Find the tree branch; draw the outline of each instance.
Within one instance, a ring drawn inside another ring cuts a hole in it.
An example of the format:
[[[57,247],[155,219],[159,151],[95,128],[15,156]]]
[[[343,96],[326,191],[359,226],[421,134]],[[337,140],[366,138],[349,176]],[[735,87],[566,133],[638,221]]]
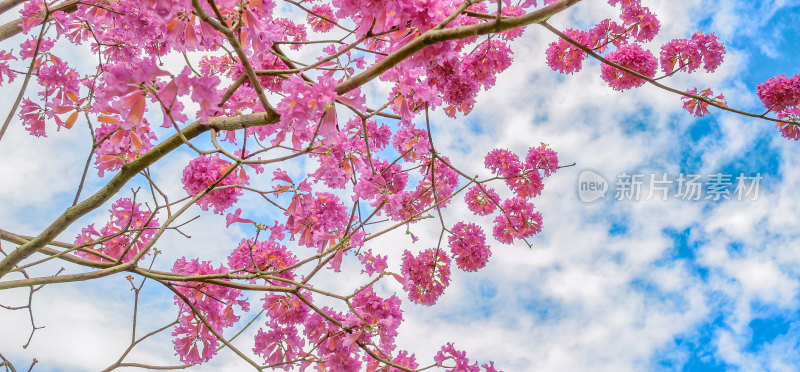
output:
[[[194,138],[212,128],[219,131],[224,130],[235,130],[276,123],[280,120],[277,114],[258,113],[234,117],[210,117],[208,125],[202,125],[199,121],[190,125],[177,134],[170,137],[137,159],[130,163],[123,165],[121,169],[104,187],[82,202],[69,208],[38,236],[9,253],[7,257],[0,262],[0,279],[20,262],[49,243],[72,223],[87,213],[103,204],[119,191],[127,182],[141,171],[181,145],[183,141],[181,137],[188,139]]]
[[[365,71],[341,83],[336,86],[336,93],[340,95],[348,92],[362,85],[398,64],[412,55],[430,45],[435,43],[506,31],[531,24],[544,22],[552,16],[572,6],[582,0],[562,0],[542,9],[517,17],[502,18],[497,21],[445,29],[431,29],[402,47]]]

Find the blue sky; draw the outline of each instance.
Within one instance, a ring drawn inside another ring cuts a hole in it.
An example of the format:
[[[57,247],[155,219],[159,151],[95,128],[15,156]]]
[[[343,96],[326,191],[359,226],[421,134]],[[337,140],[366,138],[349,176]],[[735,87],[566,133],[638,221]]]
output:
[[[795,223],[800,219],[798,144],[782,139],[771,123],[718,112],[698,120],[682,110],[679,97],[649,86],[620,93],[609,88],[600,80],[598,63],[589,61],[581,72],[564,77],[544,64],[544,49],[554,36],[533,25],[514,46],[515,64],[499,77],[496,87],[481,94],[472,116],[453,120],[436,111],[432,116],[437,148],[470,173],[486,175],[481,159],[491,149],[501,147],[521,153],[543,141],[559,151],[562,164],[577,163],[549,178],[542,196],[533,201],[544,216],[544,231],[532,240],[533,250],[522,244],[507,246],[491,240],[493,254],[488,267],[476,273],[455,272],[453,283],[436,306],[429,308],[403,302],[405,322],[397,343],[427,362],[444,342],[451,342],[479,361],[493,360],[505,371],[557,371],[572,370],[799,371],[800,317],[800,239]],[[687,37],[699,29],[718,34],[728,50],[725,63],[713,74],[698,73],[666,79],[668,85],[681,89],[708,87],[725,94],[731,106],[761,112],[754,86],[777,74],[799,74],[800,3],[796,1],[681,1],[645,1],[662,21],[662,33],[646,47],[655,52],[668,39]],[[45,287],[35,301],[37,321],[48,328],[36,332],[32,348],[21,350],[28,333],[27,314],[0,312],[0,329],[12,329],[15,336],[0,338],[0,349],[22,365],[36,356],[43,370],[80,370],[101,368],[112,362],[97,355],[113,355],[125,347],[131,300],[123,275],[93,283]],[[28,137],[16,124],[0,144],[0,203],[0,228],[32,234],[44,227],[69,204],[86,153],[68,150],[82,137],[81,129],[52,133],[46,142]],[[614,183],[621,172],[665,175],[730,173],[762,174],[758,200],[687,201],[678,199],[626,201],[614,200]],[[225,230],[223,217],[203,214],[202,224],[189,225],[190,242],[174,233],[164,237],[165,268],[178,256],[203,256],[220,262],[243,235],[242,227]],[[413,231],[421,240],[415,244],[401,230],[372,243],[392,256],[389,268],[398,267],[401,251],[428,249],[438,237],[438,221],[414,225]],[[549,21],[556,27],[587,27],[616,13],[605,1],[586,1]],[[175,315],[170,296],[148,284],[141,326],[154,328]],[[576,188],[578,175],[589,168],[611,182],[608,197],[593,203],[581,203]],[[165,189],[181,194],[178,175],[192,155],[180,151],[152,171]],[[136,358],[168,364],[176,363],[167,334],[133,353]],[[238,370],[242,362],[224,353],[201,370]],[[83,225],[104,220],[106,207],[74,224],[60,239],[71,241]],[[330,276],[333,288],[349,288],[365,278]],[[444,216],[451,224],[469,214],[456,204]],[[387,281],[378,290],[403,295],[398,285]],[[24,297],[24,291],[0,294],[0,301]],[[257,212],[257,204],[243,203],[244,212]],[[357,262],[345,260],[343,268],[357,270]],[[366,90],[371,95],[385,87],[375,85]],[[297,164],[297,175],[313,165]],[[488,227],[491,220],[472,218]],[[89,190],[101,184],[93,177]],[[30,168],[20,158],[38,164]]]

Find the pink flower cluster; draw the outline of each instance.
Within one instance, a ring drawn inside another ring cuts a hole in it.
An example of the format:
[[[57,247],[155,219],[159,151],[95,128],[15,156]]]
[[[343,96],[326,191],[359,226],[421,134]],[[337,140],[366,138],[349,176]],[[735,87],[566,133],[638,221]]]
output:
[[[183,171],[182,181],[184,190],[191,196],[196,196],[203,192],[213,185],[217,187],[227,187],[220,189],[214,189],[202,197],[197,203],[203,211],[213,207],[215,213],[220,214],[237,202],[242,193],[241,189],[235,186],[247,185],[250,181],[243,168],[231,170],[233,164],[221,159],[215,154],[210,156],[202,155],[190,161]],[[224,178],[221,177],[230,171]]]
[[[637,44],[627,44],[608,54],[606,58],[620,66],[651,78],[655,75],[657,68],[657,61],[651,52],[643,49]],[[614,90],[624,90],[643,85],[645,80],[604,63],[601,67],[601,76]]]
[[[17,74],[11,70],[8,61],[14,59],[12,60],[16,60],[13,54],[4,50],[0,50],[0,86],[4,85],[3,84],[3,74],[8,78],[8,82],[13,82]]]
[[[789,78],[782,74],[767,80],[757,86],[757,95],[767,109],[776,112],[781,112],[788,108],[794,107],[800,105],[800,73]]]
[[[491,254],[490,248],[485,241],[485,236],[481,227],[473,223],[468,223],[458,222],[451,228],[452,234],[448,238],[449,245],[453,256],[458,267],[465,271],[476,271],[486,265]]]
[[[450,368],[449,369],[454,372],[479,372],[480,368],[477,362],[470,364],[470,362],[466,355],[466,352],[455,349],[452,343],[447,343],[438,351],[434,358],[437,366]],[[497,372],[492,362],[482,365],[484,372]],[[452,362],[454,365],[449,364],[444,362]]]
[[[675,70],[683,71],[690,73],[696,71],[702,64],[705,70],[709,72],[713,72],[722,63],[725,52],[725,48],[714,34],[704,34],[701,32],[697,32],[689,39],[674,39],[670,41],[662,47],[660,57],[661,68],[666,73],[671,73]]]
[[[228,267],[235,270],[247,273],[268,272],[272,277],[294,280],[295,276],[294,272],[287,268],[297,263],[298,261],[295,255],[290,252],[286,247],[277,242],[271,240],[263,241],[255,241],[252,239],[243,239],[228,257]],[[271,285],[283,286],[288,284],[279,280],[273,279],[265,279]],[[250,282],[255,283],[254,279]]]
[[[497,205],[501,202],[499,195],[490,187],[481,185],[477,185],[470,188],[465,195],[465,202],[470,210],[477,215],[484,216],[493,213]]]
[[[404,252],[402,260],[402,270],[401,268],[404,289],[408,294],[409,299],[413,302],[429,306],[434,304],[443,293],[450,282],[450,259],[444,251],[434,248],[430,248],[419,253],[416,257],[408,251]]]
[[[785,120],[784,122],[780,122],[776,124],[779,131],[783,137],[797,141],[800,140],[800,124],[795,124],[800,122],[800,107],[791,107],[777,114],[779,120]]]
[[[152,148],[156,137],[146,122],[137,123],[121,122],[114,118],[105,116],[100,119],[105,121],[95,132],[95,141],[99,144],[95,150],[95,165],[101,178],[106,171],[117,171],[125,164],[133,161]]]
[[[301,148],[303,143],[311,140],[313,136],[317,131],[323,112],[329,109],[328,105],[336,99],[337,95],[334,90],[335,82],[331,77],[322,75],[318,80],[316,84],[312,87],[300,77],[294,76],[284,81],[281,88],[287,96],[280,101],[277,107],[277,111],[281,116],[280,124],[267,126],[256,132],[263,138],[274,135],[273,144],[281,143],[287,134],[291,134],[292,143],[297,148]],[[325,133],[325,129],[319,128],[320,133]]]
[[[514,197],[503,202],[502,207],[503,213],[497,216],[494,221],[493,235],[499,241],[503,243],[510,244],[516,238],[526,238],[531,236],[540,232],[542,227],[542,218],[540,213],[534,211],[534,205],[521,197]]]
[[[701,117],[709,113],[708,107],[709,103],[705,101],[694,98],[682,96],[684,109],[696,116]],[[706,88],[698,93],[697,88],[693,88],[686,91],[686,93],[699,96],[707,99],[712,102],[723,105],[726,105],[725,97],[722,93],[714,97],[710,88]]]
[[[150,242],[159,227],[158,220],[148,211],[141,209],[141,204],[133,202],[131,198],[121,198],[114,202],[109,210],[110,214],[109,220],[104,227],[97,231],[93,223],[82,229],[74,242],[75,245],[86,245],[87,249],[98,252],[117,260],[128,262],[137,256]],[[102,262],[106,260],[89,252],[78,250],[75,254],[84,258]]]
[[[293,237],[299,235],[298,244],[316,248],[321,252],[329,246],[333,246],[342,233],[344,228],[349,220],[350,214],[338,197],[330,193],[321,192],[313,195],[305,193],[295,195],[285,213],[287,217],[286,227]]]
[[[209,327],[220,334],[224,328],[232,327],[241,317],[235,313],[234,305],[245,312],[249,310],[249,303],[244,299],[238,299],[242,294],[241,290],[218,285],[199,282],[173,283],[176,290],[188,299],[189,305],[178,295],[173,296],[180,311],[177,325],[172,334],[175,338],[173,342],[176,353],[185,364],[196,364],[208,361],[216,354],[219,341]],[[223,265],[216,269],[207,261],[201,261],[194,259],[188,261],[184,258],[179,258],[174,265],[171,271],[178,274],[195,275],[223,273],[228,271]]]

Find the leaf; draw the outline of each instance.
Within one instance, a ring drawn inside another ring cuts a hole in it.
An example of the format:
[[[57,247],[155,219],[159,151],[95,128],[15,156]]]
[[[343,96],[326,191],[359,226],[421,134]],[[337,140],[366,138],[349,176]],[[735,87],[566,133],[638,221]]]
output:
[[[74,92],[71,91],[66,93],[67,97],[77,105],[79,104],[79,100],[77,94]]]
[[[64,125],[65,128],[70,129],[72,128],[77,119],[79,111],[76,111],[72,113],[66,121]]]
[[[98,121],[103,122],[101,123],[115,124],[120,122],[120,120],[116,118],[110,116],[104,115],[99,115],[98,117]]]
[[[75,109],[75,107],[71,106],[60,106],[58,107],[53,109],[53,112],[57,114],[61,114],[66,113]]]

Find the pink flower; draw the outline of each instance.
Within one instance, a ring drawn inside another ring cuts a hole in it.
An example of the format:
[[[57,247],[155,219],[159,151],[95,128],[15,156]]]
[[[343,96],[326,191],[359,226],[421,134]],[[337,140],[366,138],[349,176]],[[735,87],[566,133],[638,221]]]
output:
[[[153,143],[157,138],[146,122],[137,123],[123,122],[111,116],[101,115],[100,120],[103,124],[95,130],[95,141],[100,142],[95,152],[96,156],[95,163],[99,176],[103,178],[105,171],[117,171],[125,164],[135,160],[154,147]]]
[[[451,230],[453,234],[449,236],[448,240],[451,251],[458,267],[465,271],[476,271],[486,265],[491,254],[490,247],[486,245],[485,238],[483,231],[479,226],[473,223],[468,223],[458,222]]]
[[[206,320],[215,331],[221,333],[224,328],[232,327],[240,318],[235,312],[234,306],[238,307],[243,311],[248,311],[249,303],[244,299],[238,299],[242,294],[241,290],[212,284],[193,282],[188,282],[175,285],[175,289],[185,297]],[[172,334],[176,337],[173,341],[176,353],[184,363],[195,364],[208,361],[215,355],[219,341],[208,328],[194,313],[181,297],[174,295],[175,302],[179,307],[179,322]],[[193,275],[223,273],[227,271],[224,266],[214,269],[208,261],[200,261],[196,259],[188,261],[184,258],[179,258],[171,269],[175,273]],[[199,352],[202,347],[202,356]]]
[[[800,108],[796,107],[792,107],[777,114],[779,120],[785,120],[788,122],[780,122],[776,124],[777,127],[783,137],[797,141],[800,140],[800,124],[795,124],[800,122]]]
[[[493,189],[486,186],[479,186],[477,185],[470,188],[465,195],[465,200],[469,209],[477,215],[485,216],[494,212],[496,205],[500,203],[500,197]]]
[[[469,360],[466,356],[466,352],[455,349],[452,343],[447,343],[437,353],[434,359],[438,367],[444,366],[444,362],[450,360],[454,361],[455,367],[450,371],[459,372],[478,372],[479,368],[477,362],[471,365],[469,364]]]
[[[353,296],[352,305],[359,316],[353,319],[354,323],[366,331],[359,340],[364,343],[370,343],[372,336],[375,332],[379,337],[379,344],[383,350],[390,350],[394,349],[394,345],[397,334],[397,330],[403,320],[402,311],[400,308],[401,302],[399,298],[393,295],[387,298],[383,298],[377,295],[371,286]]]
[[[708,106],[708,102],[684,96],[682,97],[684,109],[696,116],[701,117],[709,113]],[[713,97],[713,93],[709,87],[698,93],[697,88],[693,88],[686,91],[686,93],[707,98],[713,102],[723,105],[726,105],[725,98],[722,94]]]
[[[307,20],[313,31],[320,32],[326,32],[330,30],[334,27],[334,24],[328,21],[336,22],[337,21],[330,6],[326,4],[318,4],[311,7],[311,12],[315,13],[316,15],[309,13],[307,16]]]
[[[405,350],[400,350],[392,360],[393,363],[411,369],[415,369],[419,367],[414,354],[410,354]],[[363,359],[366,361],[368,371],[397,372],[404,372],[403,370],[386,365],[366,354]]]
[[[692,36],[692,40],[697,44],[699,50],[702,55],[704,63],[703,67],[708,72],[713,72],[722,63],[724,54],[726,52],[723,44],[718,41],[718,37],[712,33],[713,34],[704,34],[701,32],[697,32]]]
[[[399,130],[394,133],[392,143],[395,150],[402,155],[403,159],[407,161],[416,161],[428,155],[430,151],[430,142],[426,131],[408,126],[402,126]]]
[[[643,49],[637,44],[629,44],[623,46],[607,55],[607,59],[621,66],[651,78],[654,76],[657,68],[657,62],[654,56],[648,51]],[[645,80],[620,70],[604,63],[601,67],[601,76],[610,86],[616,90],[624,90],[643,85]]]
[[[544,187],[539,171],[534,169],[532,170],[526,170],[516,177],[506,179],[505,182],[512,192],[518,196],[525,198],[531,198],[540,195]]]
[[[22,103],[19,115],[23,125],[25,128],[31,135],[39,137],[46,136],[44,115],[44,111],[40,106],[29,99],[25,98]]]
[[[296,194],[285,213],[288,217],[286,225],[292,235],[299,235],[298,244],[317,248],[321,253],[328,245],[333,246],[335,240],[339,238],[350,216],[347,209],[336,195],[322,192],[314,194]]]
[[[702,63],[705,70],[712,73],[722,62],[725,51],[724,46],[718,42],[718,38],[713,34],[703,35],[701,31],[693,35],[691,39],[673,39],[662,47],[660,57],[660,61],[662,69],[665,73],[671,73],[678,65],[678,70],[690,73],[696,71]]]
[[[230,227],[233,223],[254,223],[254,221],[247,219],[241,218],[241,208],[237,208],[235,212],[234,213],[230,213],[226,215],[226,227]]]
[[[485,158],[485,167],[501,177],[513,177],[519,174],[522,168],[519,157],[510,151],[505,149],[496,149],[489,152]]]
[[[21,11],[21,22],[19,26],[22,28],[24,34],[27,34],[29,30],[42,22],[43,18],[43,14],[46,10],[46,5],[44,0],[31,0],[26,2]]]
[[[26,59],[33,57],[35,51],[38,43],[38,52],[41,56],[41,54],[50,50],[54,46],[54,42],[51,38],[41,39],[41,42],[38,42],[38,38],[32,37],[24,42],[20,45],[21,49],[19,54],[21,58]]]
[[[184,188],[190,196],[196,196],[216,182],[216,187],[242,185],[248,184],[249,180],[243,169],[234,170],[219,182],[223,175],[228,172],[233,165],[221,159],[215,154],[208,156],[202,155],[190,161],[186,168],[184,168],[182,181]],[[197,203],[203,211],[213,207],[215,213],[221,214],[228,208],[238,201],[239,196],[243,193],[235,186],[222,189],[214,189],[202,197]]]
[[[569,74],[579,71],[582,67],[582,61],[586,58],[587,54],[579,48],[575,46],[560,37],[557,41],[550,43],[546,51],[546,62],[554,71],[558,71],[562,73]],[[572,29],[567,29],[563,33],[577,42],[582,43],[588,40],[588,34],[584,31]]]
[[[401,270],[405,284],[404,289],[408,294],[410,300],[416,303],[430,306],[434,304],[438,298],[449,284],[450,280],[450,259],[443,250],[439,250],[431,248],[421,252],[415,257],[408,251],[404,252],[402,260],[403,262]]]
[[[264,302],[263,307],[266,311],[267,315],[277,324],[289,326],[297,324],[302,324],[307,318],[311,309],[295,295],[289,294],[267,293],[264,298]],[[300,294],[306,299],[311,300],[311,294],[305,291]]]
[[[505,213],[496,217],[494,221],[493,235],[499,241],[506,244],[511,244],[515,238],[527,238],[541,231],[542,225],[542,218],[540,212],[534,212],[534,206],[523,198],[519,197],[515,197],[506,201],[501,205]]]
[[[319,77],[317,83],[311,86],[300,77],[294,76],[284,81],[281,88],[287,95],[278,103],[277,110],[281,117],[281,124],[268,126],[256,131],[264,138],[277,132],[278,136],[273,139],[273,144],[280,143],[285,135],[291,133],[294,146],[300,148],[303,142],[310,141],[324,112],[337,96],[335,92],[335,82],[331,77],[323,75]]]
[[[637,41],[642,42],[651,41],[656,35],[660,28],[660,23],[653,13],[647,7],[643,7],[637,4],[633,6],[624,7],[621,16],[624,22],[624,27],[630,27],[630,33]]]
[[[558,170],[558,157],[556,152],[545,144],[541,142],[541,145],[537,147],[531,147],[525,159],[525,165],[527,169],[541,170],[544,176],[548,176],[554,173]]]
[[[130,261],[149,244],[159,226],[158,220],[152,217],[150,212],[142,209],[140,203],[135,203],[129,198],[122,198],[114,202],[109,210],[110,216],[109,221],[100,231],[96,230],[93,224],[82,229],[73,244],[80,245],[88,244],[87,248],[91,249],[124,262]],[[81,257],[102,262],[106,260],[87,252],[77,251],[75,254]],[[100,240],[103,242],[97,244],[89,244]]]
[[[260,328],[255,336],[254,343],[253,352],[263,357],[266,363],[280,369],[288,371],[292,369],[294,365],[293,361],[296,361],[302,352],[302,348],[305,344],[304,339],[299,336],[296,326],[281,326],[275,323],[267,323],[266,330]]]
[[[381,274],[388,268],[387,259],[388,257],[385,255],[373,255],[371,250],[362,251],[358,257],[360,262],[364,265],[364,269],[361,272],[371,276],[374,274]]]
[[[16,76],[15,72],[11,71],[10,67],[7,61],[12,60],[16,60],[17,58],[13,56],[12,52],[7,52],[3,50],[0,50],[0,85],[4,84],[3,83],[3,74],[7,77],[9,82],[13,82]]]
[[[231,269],[240,270],[248,273],[269,272],[272,276],[290,280],[294,280],[295,276],[294,272],[285,268],[298,263],[296,256],[289,251],[286,247],[275,241],[255,241],[252,239],[242,239],[238,246],[231,253],[228,258],[228,265]],[[284,286],[289,284],[282,281],[271,279],[266,280],[271,285],[275,285]],[[256,283],[255,278],[250,281]]]
[[[800,75],[795,75],[791,79],[782,74],[771,78],[757,86],[757,95],[767,109],[776,112],[782,111],[789,107],[797,106],[800,101]]]

